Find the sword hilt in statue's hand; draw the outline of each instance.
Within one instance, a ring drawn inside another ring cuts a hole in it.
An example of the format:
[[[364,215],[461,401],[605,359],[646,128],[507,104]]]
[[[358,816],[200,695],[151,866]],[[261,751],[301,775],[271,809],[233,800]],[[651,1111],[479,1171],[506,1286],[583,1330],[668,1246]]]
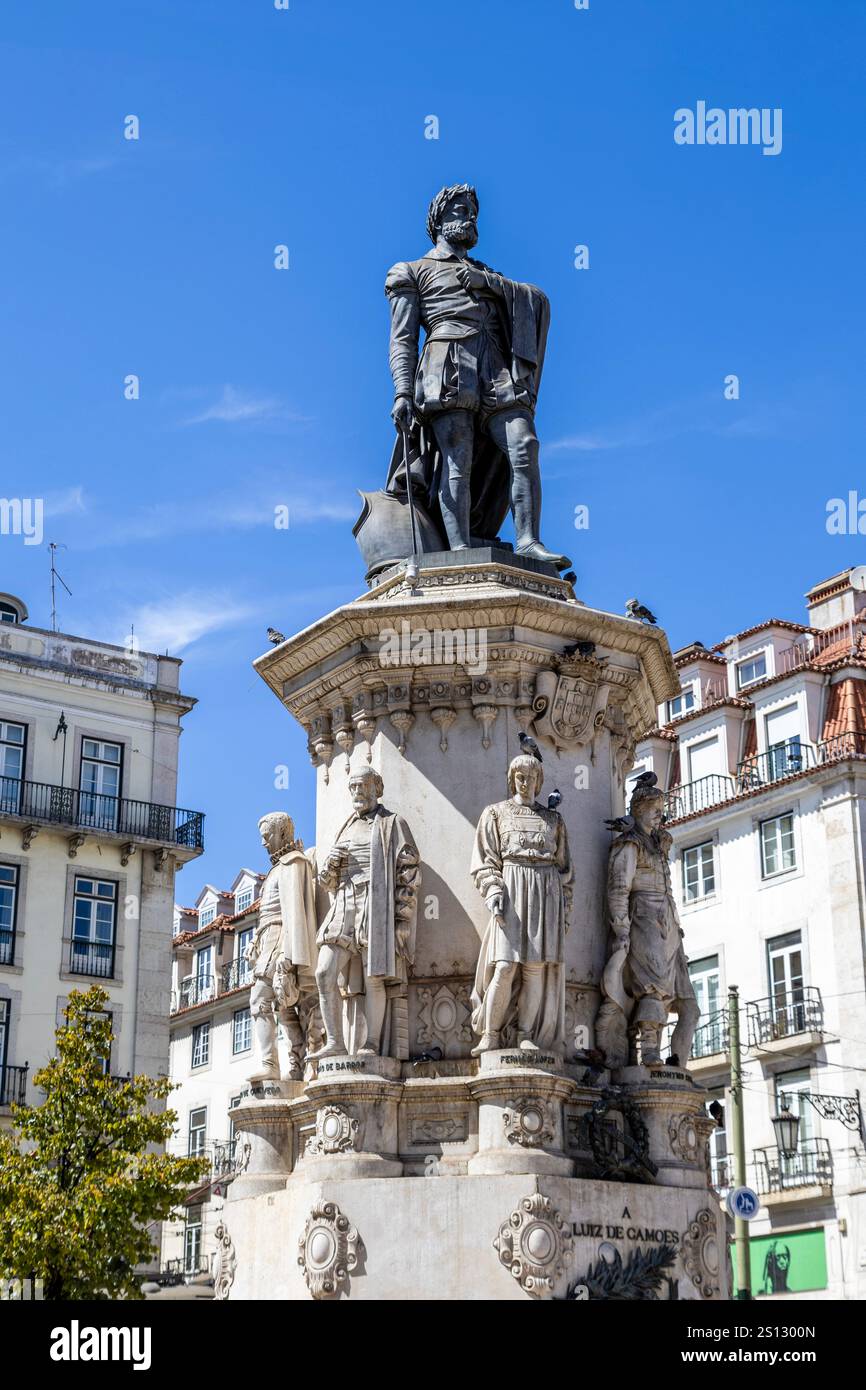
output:
[[[415,422],[415,416],[412,398],[407,395],[397,395],[391,413],[396,428],[404,433],[412,429]]]

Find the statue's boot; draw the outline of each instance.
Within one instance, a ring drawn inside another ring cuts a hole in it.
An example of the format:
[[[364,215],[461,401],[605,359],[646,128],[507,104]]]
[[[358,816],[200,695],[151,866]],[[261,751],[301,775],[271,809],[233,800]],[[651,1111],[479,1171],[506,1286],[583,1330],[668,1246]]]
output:
[[[470,506],[470,479],[461,477],[457,478],[452,477],[447,484],[443,481],[440,491],[440,508],[449,546],[452,551],[470,548],[471,543],[469,522]]]
[[[341,1028],[339,1014],[340,1008],[339,1001],[329,997],[325,998],[320,998],[320,1011],[325,1030],[326,1036],[324,1044],[311,1055],[316,1059],[334,1055],[344,1054],[346,1050]]]
[[[560,570],[569,568],[572,562],[568,557],[548,550],[541,542],[538,534],[541,504],[540,474],[536,463],[535,468],[514,472],[512,483],[512,506],[516,536],[514,553],[550,563]]]
[[[659,1025],[648,1024],[644,1022],[641,1026],[640,1041],[641,1059],[642,1065],[660,1065],[662,1061],[660,1050],[661,1034],[661,1029]]]
[[[498,1048],[500,1044],[500,1036],[499,1032],[485,1032],[476,1046],[471,1049],[470,1055],[477,1056],[484,1052]]]

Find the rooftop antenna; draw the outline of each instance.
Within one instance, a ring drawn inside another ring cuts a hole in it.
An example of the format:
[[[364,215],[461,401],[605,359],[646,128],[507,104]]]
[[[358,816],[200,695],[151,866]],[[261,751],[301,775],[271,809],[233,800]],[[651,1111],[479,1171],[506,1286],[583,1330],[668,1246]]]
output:
[[[56,586],[57,579],[71,598],[72,593],[57,570],[55,560],[56,551],[61,548],[66,549],[65,545],[50,542],[48,546],[51,557],[51,611],[52,631],[57,633]]]

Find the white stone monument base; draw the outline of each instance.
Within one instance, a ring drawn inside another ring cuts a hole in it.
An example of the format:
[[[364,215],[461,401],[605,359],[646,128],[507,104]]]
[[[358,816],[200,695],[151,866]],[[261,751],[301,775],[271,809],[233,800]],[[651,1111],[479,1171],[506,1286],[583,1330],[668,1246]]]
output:
[[[724,1223],[717,1201],[708,1191],[526,1174],[434,1175],[425,1178],[308,1180],[259,1197],[233,1197],[226,1210],[226,1225],[234,1245],[236,1264],[230,1298],[245,1300],[303,1300],[314,1298],[365,1300],[524,1300],[528,1298],[609,1297],[630,1284],[661,1300],[726,1298]],[[653,1286],[652,1267],[665,1244],[677,1253]]]

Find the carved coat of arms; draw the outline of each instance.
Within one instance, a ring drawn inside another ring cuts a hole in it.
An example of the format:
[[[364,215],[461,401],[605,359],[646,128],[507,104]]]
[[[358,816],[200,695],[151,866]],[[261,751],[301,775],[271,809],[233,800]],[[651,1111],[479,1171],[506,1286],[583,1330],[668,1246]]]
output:
[[[556,670],[541,671],[536,678],[536,694],[533,702],[534,726],[537,733],[548,738],[559,747],[579,746],[590,741],[604,719],[610,684],[604,680],[604,664],[592,657],[575,660],[564,659],[558,662]]]

